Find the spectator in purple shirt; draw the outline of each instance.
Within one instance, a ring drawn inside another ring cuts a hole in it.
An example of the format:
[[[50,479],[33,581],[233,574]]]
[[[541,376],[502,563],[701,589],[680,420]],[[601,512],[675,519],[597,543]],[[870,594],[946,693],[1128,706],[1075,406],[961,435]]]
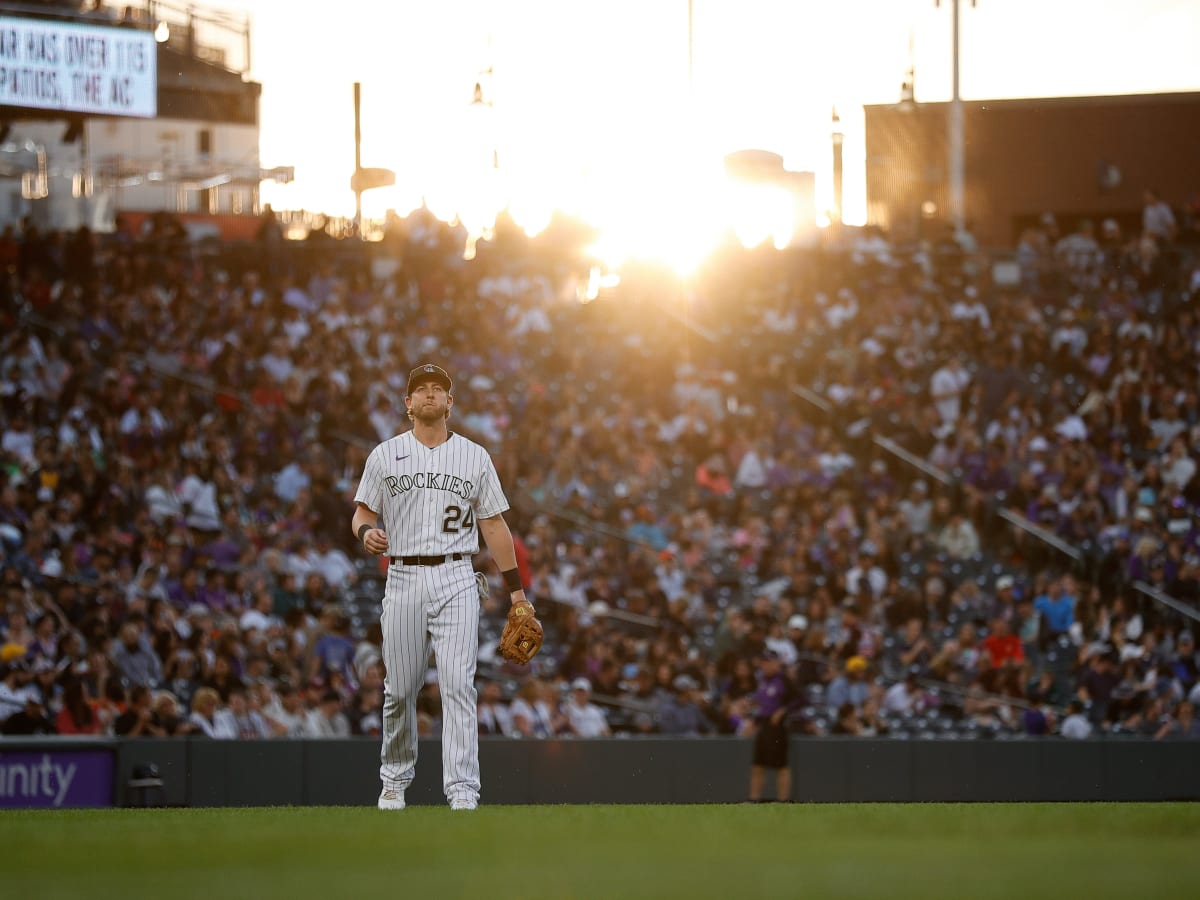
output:
[[[340,673],[351,678],[353,674],[352,664],[356,647],[348,635],[351,623],[349,618],[343,611],[331,606],[325,609],[322,618],[322,623],[327,630],[325,634],[317,640],[313,651],[312,668],[309,674],[310,678],[317,677],[328,679],[331,673]]]
[[[1060,515],[1059,510],[1059,495],[1057,486],[1053,481],[1044,484],[1038,497],[1029,504],[1025,511],[1026,518],[1052,531],[1056,530]]]
[[[194,604],[202,604],[203,600],[200,595],[201,590],[200,577],[200,570],[193,566],[184,570],[177,582],[168,582],[167,592],[171,603],[176,609],[182,611]]]
[[[1200,653],[1197,653],[1193,632],[1185,630],[1179,634],[1176,647],[1176,652],[1167,664],[1172,675],[1179,680],[1185,694],[1191,691],[1200,676]]]
[[[1120,675],[1116,668],[1116,661],[1112,649],[1106,645],[1093,648],[1087,662],[1087,667],[1078,677],[1077,695],[1087,706],[1087,715],[1092,724],[1098,728],[1103,727],[1109,718],[1109,710],[1115,689],[1120,681]]]
[[[986,502],[997,494],[1006,494],[1013,487],[1013,480],[1006,466],[1006,460],[1001,452],[992,452],[987,454],[986,459],[983,464],[968,470],[965,480],[968,495],[972,502],[968,511],[975,512],[980,502]]]

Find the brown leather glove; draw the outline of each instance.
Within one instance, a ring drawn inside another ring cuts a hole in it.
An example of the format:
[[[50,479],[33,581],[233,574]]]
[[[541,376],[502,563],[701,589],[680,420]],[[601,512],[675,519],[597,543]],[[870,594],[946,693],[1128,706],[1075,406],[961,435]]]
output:
[[[507,661],[523,665],[528,664],[541,648],[543,640],[543,631],[541,623],[536,617],[533,605],[527,600],[520,600],[511,606],[506,624],[499,643],[499,649],[502,656]]]

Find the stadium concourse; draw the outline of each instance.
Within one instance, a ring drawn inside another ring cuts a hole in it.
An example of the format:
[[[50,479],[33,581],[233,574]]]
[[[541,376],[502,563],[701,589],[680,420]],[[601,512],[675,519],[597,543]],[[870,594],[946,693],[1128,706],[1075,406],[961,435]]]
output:
[[[391,223],[384,241],[284,240],[269,218],[254,245],[193,243],[164,215],[135,235],[42,234],[34,227],[0,236],[3,424],[0,517],[3,733],[316,737],[378,733],[381,695],[378,616],[383,570],[349,535],[350,502],[367,448],[404,427],[404,372],[430,358],[454,374],[457,400],[452,425],[491,447],[510,497],[523,570],[548,631],[545,651],[527,671],[508,667],[495,653],[504,604],[494,565],[477,559],[497,584],[481,626],[480,730],[515,737],[647,733],[746,734],[754,721],[758,669],[774,654],[797,687],[787,722],[794,733],[956,738],[1200,737],[1193,710],[1200,693],[1193,625],[1200,586],[1200,481],[1194,477],[1200,434],[1199,218],[1192,209],[1172,231],[1121,236],[1114,223],[1061,236],[1050,216],[1005,254],[977,252],[967,235],[903,248],[866,229],[802,251],[726,250],[685,283],[637,269],[589,303],[579,235],[560,226],[532,240],[505,226],[464,263],[460,234],[419,212]],[[423,734],[439,731],[436,660],[419,703]]]

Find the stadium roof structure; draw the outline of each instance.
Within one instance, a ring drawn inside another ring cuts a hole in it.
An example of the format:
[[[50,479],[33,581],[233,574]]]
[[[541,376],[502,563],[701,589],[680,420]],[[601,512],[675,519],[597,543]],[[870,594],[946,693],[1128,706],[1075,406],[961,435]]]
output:
[[[1140,217],[1143,189],[1153,187],[1170,202],[1181,203],[1195,192],[1195,147],[1200,140],[1200,91],[1125,95],[964,100],[966,213],[973,233],[986,245],[1004,245],[1014,242],[1021,230],[1049,211],[1069,231],[1079,220],[1112,218],[1123,226],[1134,226]],[[943,211],[948,209],[948,101],[865,105],[868,219],[903,239],[944,225]]]
[[[181,164],[164,166],[161,159],[133,159],[126,157],[113,157],[97,161],[94,176],[102,180],[114,181],[125,187],[146,183],[168,183],[192,190],[203,190],[228,184],[256,185],[266,180],[282,184],[290,183],[294,177],[294,167],[279,166],[267,169],[255,166],[232,166],[216,161],[191,161]]]

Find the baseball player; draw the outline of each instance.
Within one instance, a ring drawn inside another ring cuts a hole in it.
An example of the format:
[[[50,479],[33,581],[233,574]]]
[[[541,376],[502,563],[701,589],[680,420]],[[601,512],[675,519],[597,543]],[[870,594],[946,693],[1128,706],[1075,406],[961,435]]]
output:
[[[405,401],[413,428],[377,445],[367,459],[355,499],[352,530],[370,553],[390,556],[381,620],[386,673],[382,731],[380,810],[404,809],[404,792],[413,779],[418,750],[416,699],[424,680],[431,644],[436,657],[444,716],[442,740],[445,797],[452,809],[470,810],[477,807],[480,789],[475,677],[480,599],[472,564],[481,533],[502,573],[513,604],[527,604],[518,572],[513,539],[502,513],[509,508],[493,462],[484,448],[447,428],[453,401],[451,377],[439,366],[424,363],[410,372]]]

